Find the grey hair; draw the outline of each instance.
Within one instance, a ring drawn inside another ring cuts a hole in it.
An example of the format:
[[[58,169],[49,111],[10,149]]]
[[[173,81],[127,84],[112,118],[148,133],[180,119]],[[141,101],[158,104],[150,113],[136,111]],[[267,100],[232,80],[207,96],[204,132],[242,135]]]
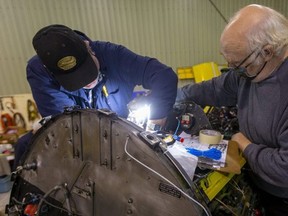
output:
[[[288,21],[285,16],[269,7],[264,6],[256,4],[248,5],[255,7],[257,7],[264,11],[261,17],[258,17],[258,21],[254,28],[250,28],[245,34],[245,36],[249,46],[250,52],[253,51],[259,50],[253,54],[255,59],[254,64],[257,65],[262,64],[260,58],[257,58],[259,52],[263,52],[263,47],[267,45],[272,46],[273,50],[275,56],[279,56],[283,51],[283,50],[287,49],[288,41]],[[240,10],[231,18],[225,28],[226,29],[237,20],[240,18],[242,10]]]
[[[276,11],[270,8],[264,6],[260,6],[267,11],[264,18],[260,21],[256,27],[247,32],[246,36],[251,50],[260,49],[266,45],[270,45],[273,47],[275,55],[277,56],[285,49],[288,44],[288,20],[283,15]]]

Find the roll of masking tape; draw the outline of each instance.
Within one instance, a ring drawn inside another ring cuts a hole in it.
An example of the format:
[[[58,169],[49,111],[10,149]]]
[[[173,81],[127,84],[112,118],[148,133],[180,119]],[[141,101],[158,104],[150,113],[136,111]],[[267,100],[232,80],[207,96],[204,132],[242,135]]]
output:
[[[222,140],[223,136],[221,133],[215,130],[214,130],[204,129],[206,130],[201,130],[199,133],[199,142],[203,144],[220,144],[218,143]]]

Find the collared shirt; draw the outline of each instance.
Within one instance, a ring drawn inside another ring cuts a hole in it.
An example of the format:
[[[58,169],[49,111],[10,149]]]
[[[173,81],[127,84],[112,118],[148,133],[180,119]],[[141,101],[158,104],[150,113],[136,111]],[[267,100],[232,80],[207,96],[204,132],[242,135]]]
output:
[[[90,43],[92,51],[95,53],[100,65],[100,70],[103,75],[102,80],[92,89],[92,104],[85,93],[83,88],[76,91],[70,92],[64,89],[47,70],[43,65],[40,59],[36,56],[29,60],[27,67],[27,78],[30,85],[35,102],[40,113],[43,117],[56,114],[63,112],[64,107],[77,105],[83,108],[91,107],[92,108],[105,108],[111,110],[121,117],[127,118],[128,114],[127,104],[131,101],[134,88],[138,85],[142,85],[146,89],[150,89],[152,92],[149,98],[151,105],[151,119],[160,119],[167,116],[172,109],[175,101],[177,90],[177,77],[174,71],[169,67],[161,63],[157,59],[141,56],[136,54],[122,46],[106,42],[95,41]],[[106,90],[103,93],[103,86]]]

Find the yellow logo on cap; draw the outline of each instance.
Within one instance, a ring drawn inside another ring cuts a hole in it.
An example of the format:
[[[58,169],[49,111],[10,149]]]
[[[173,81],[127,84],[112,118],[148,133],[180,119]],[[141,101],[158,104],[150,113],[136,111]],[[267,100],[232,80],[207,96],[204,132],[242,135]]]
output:
[[[72,68],[76,65],[76,58],[73,56],[67,56],[63,58],[58,61],[57,66],[62,69],[64,70],[68,70]]]

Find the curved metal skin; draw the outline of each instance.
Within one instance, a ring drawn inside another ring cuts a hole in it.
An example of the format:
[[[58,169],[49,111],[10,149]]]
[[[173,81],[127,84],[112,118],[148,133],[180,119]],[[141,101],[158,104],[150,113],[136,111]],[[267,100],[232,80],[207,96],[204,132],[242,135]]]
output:
[[[18,209],[24,208],[27,203],[28,195],[33,197],[37,207],[37,215],[71,215],[94,216],[120,216],[124,215],[147,216],[197,216],[202,215],[203,209],[160,176],[163,176],[187,194],[195,199],[195,192],[187,183],[176,167],[165,155],[157,139],[149,136],[147,141],[140,136],[142,129],[135,125],[110,113],[105,113],[94,110],[75,110],[54,117],[50,120],[35,134],[29,151],[27,152],[14,182],[7,211],[8,215],[25,215]],[[156,171],[159,175],[148,169],[145,165]],[[136,159],[144,164],[139,163]]]

